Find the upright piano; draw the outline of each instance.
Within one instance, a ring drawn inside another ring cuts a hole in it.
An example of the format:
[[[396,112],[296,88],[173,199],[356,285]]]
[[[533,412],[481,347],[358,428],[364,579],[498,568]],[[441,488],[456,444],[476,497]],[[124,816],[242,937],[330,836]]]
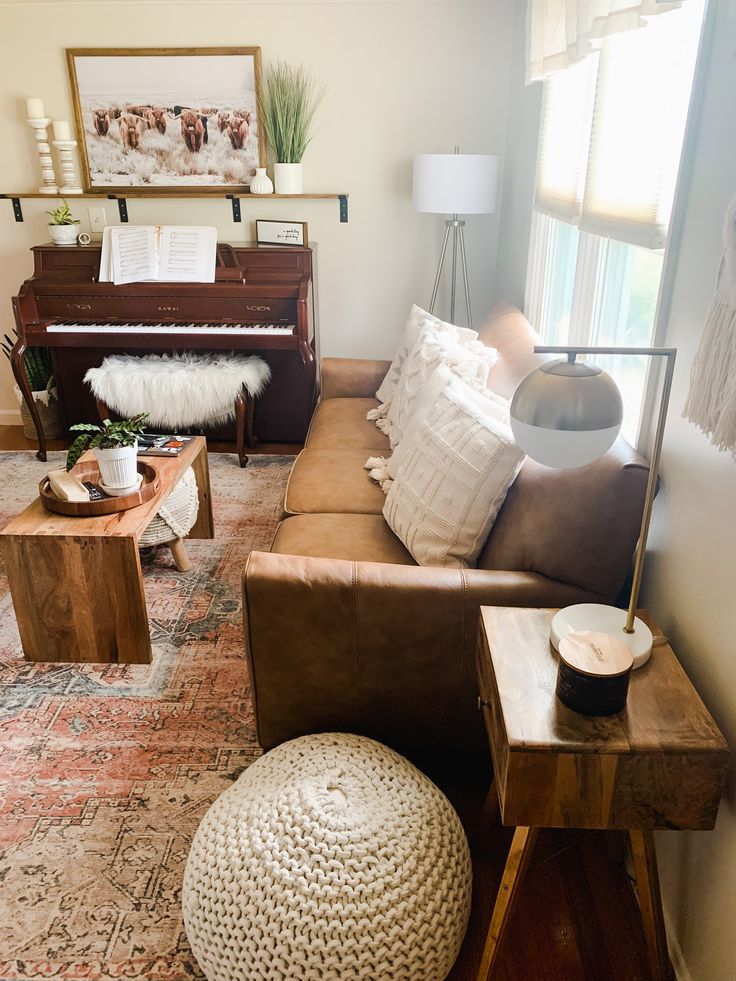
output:
[[[220,244],[218,248],[215,283],[137,283],[121,286],[98,281],[101,246],[57,246],[51,244],[33,247],[34,275],[23,283],[13,302],[18,338],[10,358],[14,375],[34,419],[39,439],[39,459],[46,459],[46,442],[24,371],[24,358],[27,347],[42,346],[52,350],[56,383],[66,426],[82,421],[97,421],[95,402],[83,378],[88,368],[100,364],[107,352],[141,354],[190,350],[252,352],[262,357],[271,367],[271,380],[257,402],[255,413],[255,434],[261,441],[298,443],[304,439],[315,401],[317,338],[313,284],[313,249],[306,247]],[[231,435],[222,428],[209,435],[224,437]]]

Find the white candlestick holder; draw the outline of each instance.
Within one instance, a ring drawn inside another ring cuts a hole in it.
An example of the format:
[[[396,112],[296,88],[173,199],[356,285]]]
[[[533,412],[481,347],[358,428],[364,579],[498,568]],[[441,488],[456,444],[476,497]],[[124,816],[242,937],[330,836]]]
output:
[[[28,119],[28,123],[33,129],[36,140],[40,163],[42,180],[42,185],[39,189],[39,194],[58,195],[58,190],[53,165],[50,146],[47,137],[47,128],[50,122],[49,118]]]
[[[59,160],[62,178],[62,186],[59,188],[59,192],[64,195],[82,194],[83,192],[76,173],[73,153],[74,149],[77,145],[77,141],[73,140],[54,140],[53,144],[57,149],[59,153]]]

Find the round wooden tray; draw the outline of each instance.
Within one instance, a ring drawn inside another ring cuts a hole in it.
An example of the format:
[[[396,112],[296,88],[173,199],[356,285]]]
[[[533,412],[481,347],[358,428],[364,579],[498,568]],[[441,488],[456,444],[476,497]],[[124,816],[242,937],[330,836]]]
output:
[[[155,468],[139,460],[137,464],[138,472],[143,475],[143,481],[139,490],[123,497],[106,497],[100,501],[78,502],[64,501],[57,498],[50,489],[47,476],[43,478],[39,485],[39,492],[42,503],[47,510],[69,516],[85,517],[106,515],[124,511],[138,506],[148,501],[158,493],[159,481]],[[98,484],[100,479],[100,472],[97,463],[76,464],[72,472],[81,482],[88,481]]]

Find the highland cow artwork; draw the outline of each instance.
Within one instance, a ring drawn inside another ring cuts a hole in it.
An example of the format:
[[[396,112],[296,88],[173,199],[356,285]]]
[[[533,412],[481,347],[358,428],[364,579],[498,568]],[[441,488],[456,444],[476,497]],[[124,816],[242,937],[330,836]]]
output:
[[[260,74],[260,47],[204,49],[70,49],[67,54],[86,188],[119,191],[131,188],[159,193],[164,189],[195,192],[210,188],[246,189],[263,158],[263,139],[258,118],[258,90]]]

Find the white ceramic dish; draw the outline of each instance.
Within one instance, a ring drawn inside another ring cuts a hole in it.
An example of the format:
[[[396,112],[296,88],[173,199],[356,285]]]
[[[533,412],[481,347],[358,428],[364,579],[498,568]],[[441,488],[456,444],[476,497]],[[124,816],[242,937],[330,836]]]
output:
[[[139,473],[137,479],[136,483],[127,487],[117,488],[108,487],[100,480],[98,487],[107,495],[113,497],[124,497],[140,489],[143,479],[143,474]]]

